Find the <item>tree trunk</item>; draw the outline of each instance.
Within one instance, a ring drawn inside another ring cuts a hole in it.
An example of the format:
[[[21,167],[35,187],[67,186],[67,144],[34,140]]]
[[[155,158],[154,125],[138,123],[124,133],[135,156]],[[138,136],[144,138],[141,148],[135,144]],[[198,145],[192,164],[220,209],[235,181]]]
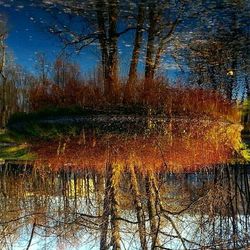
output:
[[[121,170],[121,166],[118,164],[114,165],[110,165],[110,167],[112,172],[111,181],[110,197],[111,211],[110,210],[111,219],[112,240],[113,249],[116,250],[120,250],[121,248],[120,226],[119,219],[118,221],[119,215],[119,199],[118,194],[120,179]]]
[[[136,177],[135,170],[134,166],[130,165],[130,169],[132,192],[133,192],[134,202],[135,207],[137,216],[138,226],[140,240],[141,248],[142,250],[146,250],[147,249],[146,236],[145,217],[143,210],[143,206],[140,199],[140,192],[138,186],[137,178]]]
[[[103,214],[101,232],[100,249],[105,250],[109,248],[109,244],[107,243],[108,239],[108,235],[109,217],[110,215],[111,231],[112,238],[111,240],[111,244],[114,250],[118,250],[121,249],[120,230],[119,219],[118,221],[119,215],[119,201],[118,194],[120,178],[120,165],[113,165],[109,162],[106,167],[105,186],[105,194],[103,208]]]
[[[151,244],[151,249],[155,249],[155,246],[159,246],[158,237],[158,224],[156,218],[156,199],[152,177],[151,178],[152,173],[148,173],[148,174],[146,177],[146,187],[147,199],[148,214],[150,222],[151,236],[152,243]]]
[[[108,248],[108,243],[107,243],[109,219],[110,209],[110,196],[111,178],[112,175],[111,168],[108,164],[106,167],[105,182],[105,189],[104,196],[103,211],[102,220],[101,231],[100,246],[100,250],[107,250]]]

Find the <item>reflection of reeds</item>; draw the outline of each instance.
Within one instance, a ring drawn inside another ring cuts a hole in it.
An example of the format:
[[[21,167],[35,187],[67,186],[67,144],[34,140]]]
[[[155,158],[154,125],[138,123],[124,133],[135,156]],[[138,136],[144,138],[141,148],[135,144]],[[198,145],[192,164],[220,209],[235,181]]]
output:
[[[150,88],[145,90],[143,81],[138,81],[135,85],[133,94],[131,95],[131,100],[125,100],[126,105],[141,105],[150,107],[159,112],[160,111],[169,115],[174,115],[207,116],[218,119],[230,120],[236,122],[240,121],[240,115],[235,104],[225,98],[220,94],[211,90],[189,88],[169,87],[164,80],[159,80],[154,82]],[[66,86],[60,86],[54,83],[50,83],[43,85],[37,85],[29,90],[29,100],[32,110],[36,110],[50,106],[63,107],[73,106],[90,107],[110,107],[103,92],[101,87],[96,84],[91,84],[80,82],[76,80],[71,80],[64,85]],[[120,87],[118,97],[111,105],[115,105],[124,103],[124,96],[126,96],[126,88]]]
[[[32,148],[38,154],[37,164],[41,165],[46,163],[56,170],[66,166],[78,169],[91,167],[102,171],[105,162],[110,161],[114,163],[125,165],[133,164],[143,172],[150,167],[156,170],[165,170],[178,172],[183,171],[195,170],[207,166],[226,163],[233,159],[235,153],[240,147],[240,134],[241,126],[216,122],[200,121],[196,124],[194,121],[190,123],[186,122],[180,124],[172,122],[171,138],[166,133],[159,135],[158,134],[130,136],[125,134],[121,135],[113,134],[99,136],[85,134],[85,144],[79,144],[79,137],[67,139],[67,146],[65,141],[60,143],[63,150],[58,151],[58,142],[41,142]]]

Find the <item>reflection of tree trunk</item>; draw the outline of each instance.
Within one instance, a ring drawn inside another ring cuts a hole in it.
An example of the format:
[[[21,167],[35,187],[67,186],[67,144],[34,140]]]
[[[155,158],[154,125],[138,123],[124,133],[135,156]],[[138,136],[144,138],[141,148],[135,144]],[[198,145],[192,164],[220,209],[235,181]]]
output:
[[[141,245],[141,249],[145,250],[147,249],[146,238],[145,218],[144,212],[143,211],[143,207],[140,198],[140,193],[136,176],[134,166],[130,165],[131,182],[132,190],[134,198],[134,202],[137,215],[138,226],[139,232],[140,241]]]
[[[146,54],[145,71],[145,77],[147,80],[151,80],[153,79],[154,71],[153,73],[154,65],[154,60],[155,44],[156,26],[156,9],[155,4],[152,4],[152,6],[150,6],[149,19],[149,27],[148,31],[147,48]]]
[[[98,31],[98,38],[100,46],[102,59],[102,66],[104,82],[104,94],[106,95],[109,90],[108,83],[106,82],[107,74],[106,76],[107,68],[108,51],[107,46],[107,36],[105,26],[105,19],[103,13],[103,9],[107,8],[106,7],[105,3],[102,1],[97,1],[96,7],[97,11],[97,15]]]
[[[117,22],[118,10],[117,8],[118,4],[117,0],[109,0],[109,30],[108,32],[109,36],[109,48],[108,69],[108,79],[110,87],[111,87],[109,95],[110,97],[109,101],[118,101],[118,53],[117,42],[118,38],[117,33]]]
[[[155,59],[153,67],[153,77],[157,69],[160,63],[160,60],[163,53],[166,45],[168,41],[174,32],[177,26],[180,21],[177,17],[176,20],[172,23],[171,27],[167,33],[167,34],[162,37],[161,38],[155,55]]]
[[[145,76],[144,89],[146,97],[146,101],[147,103],[150,98],[149,94],[152,90],[153,86],[154,70],[154,62],[155,46],[156,26],[156,7],[153,3],[150,7],[149,18],[149,25],[147,43],[146,53],[145,70]]]
[[[4,127],[5,127],[7,119],[7,109],[8,111],[7,104],[7,83],[7,79],[5,75],[5,71],[6,55],[5,46],[4,42],[5,38],[3,35],[0,40],[0,51],[2,56],[1,60],[0,69],[0,73],[2,81],[2,95],[1,120],[1,126]]]
[[[1,122],[1,126],[4,127],[5,127],[7,119],[7,111],[8,109],[7,104],[7,100],[6,85],[6,78],[3,78],[2,83],[2,100],[1,115],[2,117]]]
[[[130,67],[128,80],[126,85],[126,89],[124,99],[125,102],[129,102],[131,100],[134,90],[134,86],[137,76],[137,69],[139,58],[140,51],[142,42],[143,29],[144,19],[144,8],[142,4],[140,4],[138,10],[137,22],[137,26],[135,36],[134,45]]]
[[[98,33],[98,37],[101,49],[104,81],[104,94],[109,102],[114,101],[118,101],[118,58],[118,54],[117,41],[118,37],[116,28],[117,24],[117,15],[118,17],[117,7],[118,3],[117,0],[108,0],[108,6],[102,1],[98,0],[96,5],[97,11]],[[105,26],[106,22],[106,18],[103,13],[103,10],[108,7],[108,30]]]

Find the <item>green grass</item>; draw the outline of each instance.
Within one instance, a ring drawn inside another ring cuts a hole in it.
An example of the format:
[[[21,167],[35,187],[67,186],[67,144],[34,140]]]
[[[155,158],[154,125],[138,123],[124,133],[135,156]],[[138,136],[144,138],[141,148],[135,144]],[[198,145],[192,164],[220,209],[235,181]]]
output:
[[[145,115],[147,111],[145,108],[137,106],[114,106],[116,107],[99,109],[75,107],[61,108],[47,108],[36,112],[28,113],[15,113],[10,119],[8,123],[8,130],[0,130],[0,160],[32,160],[35,156],[29,152],[28,144],[31,144],[37,141],[56,139],[69,136],[72,137],[79,135],[83,130],[83,124],[79,123],[80,124],[72,123],[68,124],[46,123],[39,122],[42,121],[40,120],[53,118],[55,119],[64,117],[79,116],[110,115],[108,114],[117,115],[129,115],[133,114],[140,115]],[[93,129],[93,123],[86,122],[84,125],[84,130]],[[1,146],[1,143],[10,143],[11,145],[7,147]],[[95,127],[95,132],[98,133],[99,129]],[[102,125],[100,125],[100,130],[103,130]]]
[[[5,132],[6,131],[0,131],[0,143],[13,143],[14,141],[13,136],[12,138],[10,134]]]
[[[47,141],[50,140],[64,137],[69,136],[75,136],[80,134],[82,130],[83,125],[79,124],[60,124],[54,123],[56,124],[41,123],[38,121],[28,121],[23,123],[24,126],[20,126],[12,127],[10,129],[10,133],[15,134],[17,138],[21,140],[25,140],[33,142],[37,140],[43,140]]]
[[[0,148],[0,159],[5,160],[33,160],[35,157],[35,155],[29,152],[29,148],[26,144],[22,144],[20,145]]]
[[[20,145],[8,147],[1,147],[0,150],[0,159],[3,160],[34,160],[36,156],[29,151],[29,147],[25,144],[22,144]]]
[[[6,144],[4,143],[11,144],[20,144],[26,141],[25,135],[24,137],[23,135],[13,132],[15,131],[7,130],[8,129],[1,130],[0,128],[0,145],[1,143],[4,144],[2,143]]]
[[[24,142],[24,137],[21,136],[12,132],[5,130],[0,130],[0,155],[0,160],[33,160],[35,157],[35,155],[31,153],[28,144]],[[7,145],[3,146],[2,144],[10,144],[9,146]]]

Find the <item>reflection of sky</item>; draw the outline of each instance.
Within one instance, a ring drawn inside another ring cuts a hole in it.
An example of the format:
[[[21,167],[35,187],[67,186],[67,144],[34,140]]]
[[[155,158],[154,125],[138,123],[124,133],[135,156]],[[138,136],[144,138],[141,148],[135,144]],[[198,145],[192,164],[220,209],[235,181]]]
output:
[[[29,70],[34,71],[35,60],[37,52],[43,52],[51,63],[62,51],[63,46],[59,41],[57,37],[47,32],[45,26],[54,23],[50,15],[45,11],[38,7],[30,6],[33,0],[9,0],[0,0],[0,13],[8,16],[10,29],[9,36],[7,43],[10,50],[12,50],[16,58],[16,62]],[[223,31],[229,34],[233,26],[233,17],[237,16],[240,28],[243,33],[249,31],[247,11],[250,8],[246,5],[244,9],[239,6],[232,8],[220,9],[219,2],[211,0],[208,4],[211,5],[209,10],[203,11],[201,19],[197,19],[198,15],[194,18],[185,19],[177,28],[175,35],[177,38],[179,46],[189,42],[194,39],[204,39],[208,36],[217,31]],[[79,63],[84,74],[88,73],[96,66],[100,58],[100,54],[96,46],[92,45],[82,50],[80,54],[76,55],[73,51],[68,51],[71,55],[71,59]],[[119,38],[120,71],[122,76],[127,76],[129,68],[129,62],[131,58],[134,38],[133,31],[130,31]],[[163,75],[167,74],[171,78],[175,78],[183,76],[183,72],[188,72],[185,67],[185,62],[175,62],[174,58],[170,56],[172,47],[168,50],[163,58],[163,63],[160,71]],[[139,66],[139,72],[143,73],[144,67],[144,58],[143,60],[144,51],[142,51]],[[118,29],[123,31],[124,27],[120,21]],[[181,69],[177,64],[183,64]],[[60,14],[61,17],[65,14]],[[214,26],[219,29],[214,29]],[[222,32],[221,35],[226,34]],[[210,8],[215,8],[214,10]]]
[[[16,60],[16,63],[21,65],[26,69],[35,72],[36,55],[40,52],[44,53],[49,62],[53,61],[56,57],[62,53],[62,45],[57,37],[49,33],[46,29],[46,23],[49,23],[51,18],[48,13],[36,7],[21,5],[17,5],[15,9],[8,4],[1,5],[1,1],[0,0],[0,13],[8,17],[9,34],[7,42],[9,50],[13,52]],[[70,50],[71,59],[79,63],[84,74],[90,72],[97,64],[100,57],[99,53],[95,46],[90,46],[84,49],[78,54],[73,53]],[[120,65],[121,63],[120,71],[122,76],[126,76],[128,72],[129,61],[132,53],[132,44],[134,39],[133,32],[128,32],[127,34],[122,36],[120,40],[119,47]],[[171,78],[175,78],[180,73],[180,69],[171,57],[166,57],[161,71],[165,74],[167,73]],[[139,71],[143,73],[144,63],[142,57],[139,64]]]
[[[0,6],[0,13],[6,15],[8,19],[9,30],[10,30],[8,38],[7,43],[9,50],[13,52],[17,63],[21,65],[25,68],[32,71],[34,70],[36,55],[37,53],[41,52],[45,54],[49,61],[54,60],[62,51],[62,46],[58,39],[47,31],[43,25],[44,24],[42,19],[48,20],[49,16],[45,14],[42,10],[31,7],[24,7],[17,10],[12,8],[7,6],[8,7]],[[96,63],[98,56],[93,54],[90,50],[85,50],[78,56],[73,59],[81,63],[82,68],[86,71],[91,70]]]

